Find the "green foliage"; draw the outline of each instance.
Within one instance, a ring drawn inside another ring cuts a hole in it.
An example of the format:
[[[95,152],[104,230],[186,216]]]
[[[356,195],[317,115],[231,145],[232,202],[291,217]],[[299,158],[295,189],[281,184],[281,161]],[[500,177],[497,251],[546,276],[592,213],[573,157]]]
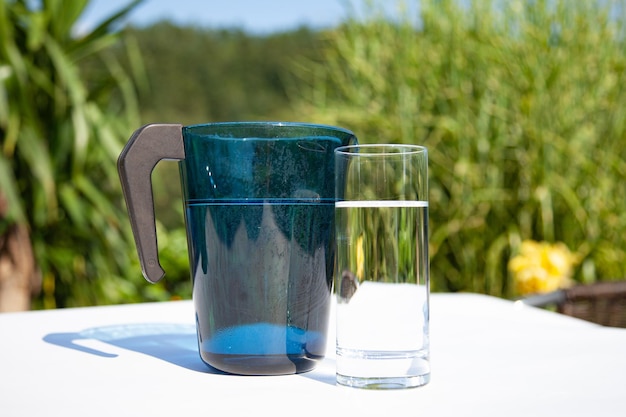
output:
[[[43,291],[34,306],[44,308],[138,300],[137,290],[126,278],[131,262],[131,239],[121,198],[115,162],[130,128],[138,124],[132,79],[106,51],[119,40],[112,27],[138,3],[133,2],[90,32],[76,36],[72,31],[77,20],[87,4],[87,0],[34,2],[16,0],[0,2],[0,190],[9,203],[9,214],[4,222],[19,222],[29,227],[37,263],[43,275]],[[89,83],[81,65],[87,59],[97,59],[99,64],[88,79],[102,82]]]
[[[291,32],[273,34],[265,36],[253,36],[237,30],[212,30],[190,27],[180,27],[164,21],[145,28],[128,28],[127,33],[135,42],[142,55],[146,74],[146,87],[139,96],[143,120],[151,122],[176,122],[186,124],[223,121],[248,120],[289,117],[288,89],[293,77],[291,68],[296,59],[319,55],[317,35],[306,28]]]
[[[624,20],[614,12],[626,9],[623,1],[605,2],[540,1],[474,2],[464,5],[452,0],[422,0],[415,20],[392,21],[373,7],[365,21],[351,21],[333,33],[324,64],[303,69],[302,84],[309,83],[300,112],[314,121],[338,125],[352,129],[362,143],[416,143],[429,147],[430,163],[431,275],[434,290],[473,291],[506,296],[512,295],[505,264],[524,239],[563,241],[578,254],[581,263],[575,278],[582,282],[626,277],[626,206],[620,196],[626,194],[626,149],[623,145],[626,135],[626,49],[624,43]]]
[[[172,299],[191,295],[176,163],[161,163],[154,174],[161,260],[168,277],[155,286],[141,278],[114,162],[133,129],[147,122],[198,122],[253,119],[285,119],[341,125],[355,131],[361,142],[421,143],[429,148],[432,289],[436,290],[473,291],[512,296],[506,264],[523,239],[564,241],[581,259],[575,279],[583,281],[623,278],[626,271],[626,208],[620,197],[624,194],[626,121],[626,50],[624,43],[624,1],[580,2],[562,0],[461,2],[448,0],[420,0],[419,15],[392,20],[372,6],[367,20],[351,21],[332,32],[296,31],[257,38],[238,31],[210,31],[163,24],[117,32],[113,29],[137,2],[131,3],[90,32],[77,35],[71,32],[88,1],[0,1],[0,192],[9,204],[9,217],[0,222],[0,234],[12,221],[28,225],[45,285],[34,306],[47,307]]]

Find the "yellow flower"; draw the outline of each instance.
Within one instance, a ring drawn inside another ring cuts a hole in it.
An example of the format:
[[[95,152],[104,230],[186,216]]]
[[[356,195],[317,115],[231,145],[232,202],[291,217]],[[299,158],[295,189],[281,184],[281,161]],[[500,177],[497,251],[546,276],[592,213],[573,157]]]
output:
[[[362,281],[364,276],[364,266],[365,258],[364,254],[363,241],[364,238],[362,234],[357,240],[356,245],[356,263],[357,267],[355,276],[356,275],[360,281]]]
[[[527,240],[522,242],[519,254],[510,260],[508,266],[513,275],[514,279],[516,292],[520,295],[549,292],[560,288],[564,288],[570,285],[573,268],[576,263],[576,258],[563,243],[550,244],[546,242],[538,242]]]

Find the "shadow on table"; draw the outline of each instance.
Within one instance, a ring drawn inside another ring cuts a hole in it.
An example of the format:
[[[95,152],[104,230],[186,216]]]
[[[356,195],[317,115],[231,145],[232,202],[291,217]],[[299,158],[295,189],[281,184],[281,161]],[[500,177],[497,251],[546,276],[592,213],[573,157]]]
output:
[[[80,341],[95,340],[128,350],[148,355],[153,357],[190,370],[205,373],[224,375],[231,375],[206,365],[200,358],[197,343],[196,329],[194,325],[182,324],[154,323],[142,323],[138,324],[125,324],[90,328],[79,332],[63,333],[52,333],[43,337],[44,342],[105,358],[114,358],[119,355],[99,350],[83,345]],[[332,372],[324,372],[324,369],[298,374],[323,383],[335,385],[334,367]]]
[[[199,358],[195,326],[183,324],[140,323],[142,324],[127,324],[90,328],[80,332],[68,333],[52,333],[43,337],[44,341],[55,345],[102,357],[111,358],[117,357],[118,355],[98,350],[82,345],[79,341],[90,340],[96,340],[119,347],[151,356],[190,370],[206,373],[223,374],[223,372],[208,366]]]

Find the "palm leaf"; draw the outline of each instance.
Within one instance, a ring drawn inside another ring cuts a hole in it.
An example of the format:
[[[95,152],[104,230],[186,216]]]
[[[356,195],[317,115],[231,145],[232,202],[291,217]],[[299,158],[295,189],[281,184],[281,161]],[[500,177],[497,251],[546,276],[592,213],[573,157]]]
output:
[[[122,206],[115,160],[127,132],[137,125],[135,106],[136,102],[120,68],[115,69],[116,74],[107,77],[114,81],[105,85],[109,94],[92,94],[95,83],[87,79],[81,67],[81,62],[103,52],[120,39],[111,29],[140,2],[133,2],[103,22],[93,31],[78,38],[72,32],[77,20],[87,6],[87,0],[69,2],[58,0],[35,2],[18,0],[0,3],[0,190],[9,205],[8,221],[26,223],[29,228],[39,267],[44,277],[44,292],[39,298],[41,306],[96,304],[105,285],[93,285],[102,276],[125,276],[131,252],[132,238],[123,219],[125,213]],[[124,89],[119,113],[112,112],[104,100],[120,88]],[[114,66],[103,66],[102,70],[107,71]]]

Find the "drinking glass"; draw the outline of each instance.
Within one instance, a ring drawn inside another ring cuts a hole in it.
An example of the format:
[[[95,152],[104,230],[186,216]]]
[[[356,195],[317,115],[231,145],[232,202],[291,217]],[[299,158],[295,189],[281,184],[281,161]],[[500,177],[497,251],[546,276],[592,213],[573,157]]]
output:
[[[429,290],[427,149],[421,146],[385,144],[369,145],[342,146],[335,150],[336,194],[335,212],[337,249],[335,283],[337,301],[336,344],[337,368],[337,382],[342,385],[364,388],[385,389],[416,387],[428,383],[430,378],[429,347]]]

